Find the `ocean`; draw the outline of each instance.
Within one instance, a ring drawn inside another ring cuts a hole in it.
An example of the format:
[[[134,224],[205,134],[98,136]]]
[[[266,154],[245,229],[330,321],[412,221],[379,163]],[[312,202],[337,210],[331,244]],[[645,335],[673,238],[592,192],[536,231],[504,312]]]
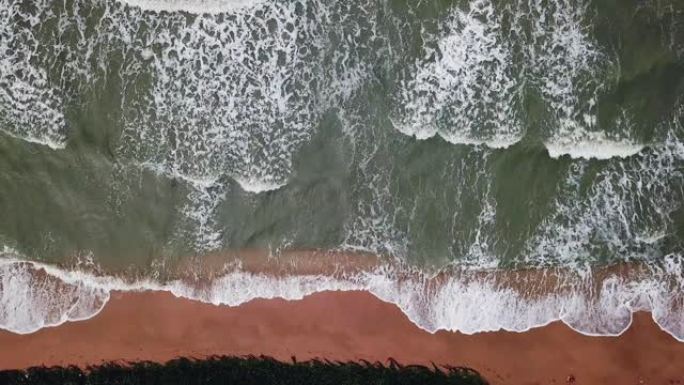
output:
[[[495,330],[523,331],[559,320],[587,335],[618,335],[629,326],[633,311],[650,310],[659,327],[684,341],[684,1],[671,0],[0,0],[0,328],[19,333],[93,317],[105,306],[113,290],[168,290],[181,297],[232,306],[258,298],[296,299],[323,290],[364,290],[395,304],[420,328],[471,333]]]

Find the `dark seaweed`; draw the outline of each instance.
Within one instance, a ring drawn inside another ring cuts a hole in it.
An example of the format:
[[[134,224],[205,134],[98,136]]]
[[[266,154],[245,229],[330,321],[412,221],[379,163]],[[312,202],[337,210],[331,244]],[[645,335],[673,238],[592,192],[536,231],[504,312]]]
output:
[[[403,366],[391,359],[386,363],[362,361],[356,362],[336,362],[325,360],[316,360],[300,362],[293,358],[291,362],[282,362],[266,356],[229,357],[222,356],[200,359],[179,358],[163,364],[151,362],[123,362],[109,363],[84,369],[73,366],[67,367],[36,367],[25,370],[0,371],[0,384],[5,385],[144,385],[172,385],[177,384],[200,385],[226,384],[283,385],[407,385],[439,385],[446,384],[471,385],[488,384],[477,371],[462,367],[429,367],[414,365]]]

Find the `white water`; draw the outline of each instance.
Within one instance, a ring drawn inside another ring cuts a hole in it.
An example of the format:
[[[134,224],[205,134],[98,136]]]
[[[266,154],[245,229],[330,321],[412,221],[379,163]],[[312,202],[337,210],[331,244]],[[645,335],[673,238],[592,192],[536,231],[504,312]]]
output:
[[[251,7],[263,2],[265,0],[118,0],[130,5],[149,11],[161,12],[159,11],[175,12],[182,11],[199,14],[214,14],[230,12],[238,9]]]
[[[347,16],[344,4],[331,4],[317,0],[302,0],[290,2],[262,2],[251,4],[248,10],[231,8],[228,21],[205,15],[187,25],[184,15],[174,13],[162,18],[153,15],[124,12],[110,16],[128,30],[137,23],[152,26],[153,32],[147,31],[141,39],[125,43],[128,50],[138,53],[152,71],[154,88],[141,105],[132,104],[131,108],[145,111],[140,118],[128,123],[121,149],[122,154],[133,157],[169,176],[190,182],[189,202],[184,212],[197,224],[196,247],[201,250],[218,249],[221,229],[215,221],[216,211],[229,187],[220,182],[222,176],[230,176],[245,192],[258,193],[274,190],[286,185],[293,171],[293,156],[311,137],[323,112],[330,108],[332,102],[348,96],[358,86],[363,64],[353,53],[357,48],[348,36],[337,48],[344,50],[344,57],[336,57],[338,51],[329,51],[330,37],[341,32]],[[322,65],[330,53],[340,66],[332,71]],[[210,186],[191,182],[215,180],[216,184]],[[342,20],[331,21],[331,14],[341,15]],[[365,30],[369,26],[356,26],[355,30]],[[209,189],[223,192],[207,194]]]
[[[437,286],[431,278],[420,273],[387,268],[345,276],[334,277],[309,275],[276,277],[248,273],[238,270],[216,279],[208,286],[199,288],[177,281],[161,284],[150,281],[127,283],[117,278],[96,276],[76,271],[65,271],[50,266],[8,258],[0,259],[0,328],[17,333],[31,333],[41,328],[94,317],[105,305],[111,291],[164,290],[181,297],[219,305],[236,306],[257,298],[297,300],[317,292],[361,290],[368,291],[382,300],[395,304],[418,326],[430,332],[441,330],[459,331],[468,334],[486,331],[504,330],[520,332],[561,320],[579,332],[590,335],[618,335],[629,327],[632,313],[636,311],[652,311],[654,320],[666,331],[684,342],[684,315],[677,306],[681,302],[684,282],[681,278],[682,257],[672,255],[662,268],[653,270],[651,276],[633,279],[612,275],[600,282],[597,289],[591,278],[574,275],[561,279],[558,289],[529,298],[515,289],[497,284],[496,273],[480,275],[477,279],[465,276],[454,276]],[[535,281],[542,287],[544,282]]]
[[[368,59],[362,56],[368,36],[375,36],[375,9],[380,6],[373,1],[341,2],[322,0],[272,1],[248,0],[100,0],[67,2],[64,8],[56,11],[49,0],[33,1],[33,7],[22,7],[19,1],[0,0],[0,130],[26,141],[44,144],[56,149],[65,148],[68,132],[63,109],[70,93],[89,95],[93,86],[115,78],[121,83],[121,109],[123,130],[116,153],[118,158],[187,183],[189,200],[185,211],[189,220],[197,222],[196,241],[213,240],[195,245],[201,250],[213,249],[221,245],[213,241],[223,229],[215,224],[216,211],[230,186],[226,179],[233,179],[244,191],[255,194],[277,189],[287,184],[293,172],[293,157],[309,140],[320,123],[321,115],[350,97],[370,74]],[[41,20],[55,20],[54,42],[38,42]],[[117,73],[112,73],[111,62],[120,56],[127,58]],[[207,198],[206,189],[225,191],[212,194],[218,201]],[[49,79],[49,69],[60,73]],[[83,87],[75,92],[67,87]],[[188,19],[187,12],[198,14]]]
[[[31,26],[37,26],[40,20],[23,14],[18,3],[10,0],[0,0],[0,130],[14,137],[30,142],[47,146],[53,149],[63,149],[66,145],[66,125],[62,109],[63,95],[48,83],[46,69],[34,63],[40,43],[29,29],[19,29],[15,28],[17,20],[23,20]],[[36,0],[44,6],[45,1]]]
[[[540,265],[559,264],[578,268],[594,262],[602,255],[609,255],[632,261],[651,261],[659,259],[663,249],[664,234],[671,234],[673,215],[681,206],[681,188],[684,178],[682,167],[684,160],[684,147],[680,138],[684,135],[684,128],[679,120],[684,109],[679,111],[671,121],[662,123],[667,134],[662,143],[652,145],[627,159],[611,159],[609,164],[594,176],[591,186],[583,186],[583,179],[589,171],[589,162],[575,162],[570,167],[550,213],[528,243],[529,249],[525,262]]]
[[[415,73],[403,82],[397,98],[400,110],[393,119],[395,128],[404,134],[414,136],[418,139],[427,139],[437,134],[451,143],[478,145],[482,144],[496,148],[505,148],[517,142],[523,135],[524,131],[517,115],[518,85],[519,79],[512,65],[512,55],[511,48],[502,35],[499,17],[490,0],[478,0],[470,3],[468,10],[454,9],[442,26],[437,36],[426,35],[427,40],[437,40],[437,48],[426,47],[425,57],[415,63]]]
[[[271,183],[253,179],[254,178],[234,178],[235,180],[245,192],[258,193],[269,191],[277,190],[286,185],[285,183]]]
[[[637,154],[645,148],[645,145],[625,140],[613,140],[600,133],[586,134],[584,138],[580,140],[564,141],[549,142],[545,144],[550,157],[557,158],[567,155],[573,158],[595,159],[604,160],[612,158],[626,158]]]
[[[263,192],[285,185],[292,171],[292,157],[310,137],[322,112],[358,87],[370,66],[356,55],[358,34],[375,34],[373,6],[362,2],[357,8],[367,10],[369,25],[356,25],[351,35],[330,15],[343,15],[354,5],[333,5],[321,0],[303,0],[285,3],[261,0],[123,0],[116,2],[99,0],[105,9],[101,30],[81,43],[65,67],[94,81],[94,73],[85,65],[107,45],[130,55],[132,63],[121,76],[150,72],[154,90],[142,100],[124,101],[122,108],[139,110],[141,115],[127,122],[125,154],[135,154],[140,162],[154,162],[171,174],[196,179],[220,171],[236,179],[247,192]],[[521,0],[522,9],[497,9],[490,0],[474,0],[463,8],[454,8],[435,33],[423,31],[424,55],[414,63],[395,96],[400,105],[392,120],[397,130],[422,140],[437,135],[452,143],[507,148],[520,140],[525,134],[520,115],[521,90],[527,83],[539,92],[547,106],[545,142],[552,158],[565,154],[578,158],[605,158],[632,156],[641,144],[620,136],[592,147],[593,135],[606,135],[596,124],[596,101],[604,87],[602,76],[612,64],[593,40],[587,2]],[[64,90],[49,82],[38,57],[38,42],[31,31],[42,18],[55,17],[46,0],[35,2],[40,16],[22,13],[16,1],[3,0],[0,24],[0,51],[13,53],[0,58],[0,116],[4,116],[1,129],[15,137],[60,149],[66,145],[66,125],[63,114]],[[504,30],[501,19],[509,13],[519,20],[534,20],[530,41],[523,41],[524,64],[512,64],[521,27],[515,24]],[[330,33],[339,27],[342,37],[330,56],[341,68],[332,70],[322,67]],[[75,3],[73,16],[64,17],[64,25],[77,24],[81,34],[86,35],[85,21],[78,17],[79,2]],[[187,25],[183,11],[201,14]],[[27,20],[29,28],[17,28],[16,17]],[[303,8],[314,15],[313,20],[301,16]],[[166,11],[165,17],[142,11]]]
[[[636,154],[645,146],[629,138],[631,128],[624,113],[613,123],[623,137],[609,137],[597,123],[596,101],[604,88],[605,70],[613,64],[591,38],[590,22],[585,1],[556,0],[548,3],[537,0],[521,1],[522,9],[496,9],[490,0],[471,1],[465,9],[455,8],[449,17],[441,21],[438,35],[423,32],[423,39],[427,41],[424,56],[414,64],[411,74],[403,80],[397,96],[397,110],[392,119],[395,128],[402,133],[423,140],[438,135],[453,144],[482,145],[497,149],[507,148],[521,140],[525,133],[521,120],[522,88],[526,86],[539,92],[546,106],[546,115],[543,125],[545,146],[553,159],[567,154],[573,158],[596,159],[624,158]],[[534,20],[530,41],[521,41],[524,28],[515,24],[507,31],[502,28],[500,19],[509,12],[515,20]],[[515,48],[522,49],[526,60],[519,67],[512,64]],[[433,48],[429,42],[436,42]]]
[[[143,40],[129,43],[127,49],[138,52],[151,46],[158,47],[146,56],[155,80],[154,88],[145,103],[146,112],[141,121],[130,122],[121,151],[152,164],[167,175],[189,181],[188,201],[183,211],[196,226],[195,247],[200,250],[219,249],[222,229],[215,219],[217,210],[229,187],[220,182],[222,175],[230,176],[246,191],[257,193],[285,184],[291,172],[293,153],[308,140],[320,110],[315,97],[301,99],[294,88],[307,87],[307,79],[316,78],[318,57],[299,53],[302,48],[295,43],[302,38],[310,48],[323,44],[317,25],[295,14],[295,3],[270,3],[254,4],[248,13],[240,14],[233,20],[220,23],[213,17],[201,17],[187,26],[182,15],[172,14],[163,19],[145,14],[133,15],[126,11],[115,18],[128,27],[133,19],[152,25],[156,31],[147,33]],[[262,17],[255,17],[253,7],[264,13]],[[316,9],[315,2],[310,2],[302,7]],[[195,180],[216,182],[209,184],[196,184]],[[153,116],[162,116],[161,120],[148,120]],[[319,14],[322,22],[326,16]]]
[[[591,23],[587,13],[588,1],[556,0],[548,4],[539,0],[530,0],[529,19],[535,22],[531,42],[527,43],[533,46],[527,53],[527,64],[531,84],[538,89],[548,107],[549,117],[547,125],[549,138],[546,142],[571,142],[576,138],[581,140],[584,133],[596,128],[596,100],[603,86],[603,71],[610,60],[599,49],[591,37]]]

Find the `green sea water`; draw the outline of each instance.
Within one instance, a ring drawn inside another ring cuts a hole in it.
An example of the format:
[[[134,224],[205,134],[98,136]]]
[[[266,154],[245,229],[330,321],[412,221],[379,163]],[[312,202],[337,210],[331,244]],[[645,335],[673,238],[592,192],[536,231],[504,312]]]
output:
[[[353,0],[173,1],[155,0],[0,0],[0,244],[22,258],[53,265],[86,259],[105,271],[142,270],[152,275],[159,266],[181,262],[188,257],[244,249],[338,249],[382,254],[420,268],[449,266],[477,270],[560,267],[578,269],[637,262],[660,267],[680,255],[684,233],[683,190],[684,1],[672,0],[481,0],[461,1]]]

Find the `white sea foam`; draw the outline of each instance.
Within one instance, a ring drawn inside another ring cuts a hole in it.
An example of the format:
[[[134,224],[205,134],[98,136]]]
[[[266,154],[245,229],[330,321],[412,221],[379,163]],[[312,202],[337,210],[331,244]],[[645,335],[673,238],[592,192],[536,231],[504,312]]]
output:
[[[349,96],[364,75],[364,64],[354,52],[364,49],[364,42],[347,31],[350,4],[317,0],[300,0],[289,2],[261,2],[219,16],[201,15],[190,24],[182,14],[170,14],[162,18],[144,13],[136,14],[128,10],[113,9],[108,16],[128,35],[143,35],[140,39],[118,41],[109,45],[121,45],[146,61],[142,67],[152,79],[152,91],[141,99],[124,102],[136,118],[127,122],[120,150],[123,156],[132,158],[171,177],[186,181],[193,190],[187,197],[191,200],[184,211],[207,234],[197,234],[197,240],[214,240],[222,230],[211,223],[225,193],[205,194],[208,190],[227,189],[219,182],[224,175],[236,181],[245,192],[258,193],[278,189],[287,183],[293,170],[293,156],[311,137],[324,111],[333,106],[332,102]],[[354,31],[372,31],[372,25],[355,25]],[[218,244],[212,241],[197,247],[207,251]],[[215,180],[216,186],[193,182]],[[335,49],[329,49],[331,39],[337,40]],[[136,31],[137,25],[145,25],[145,31]],[[330,60],[336,65],[332,68],[325,63]],[[111,36],[122,35],[119,30]],[[209,199],[210,194],[220,201]],[[332,21],[331,14],[339,18]]]
[[[20,22],[35,27],[40,21],[21,7],[19,3],[11,0],[0,0],[0,130],[14,137],[30,142],[48,146],[53,149],[63,149],[66,144],[66,125],[62,109],[63,97],[50,83],[46,71],[36,53],[40,45],[30,28],[16,28]],[[36,1],[38,7],[46,7],[46,1]]]
[[[199,14],[214,14],[230,12],[238,9],[251,7],[263,2],[265,0],[118,0],[128,4],[149,11],[166,11],[173,12],[182,11]]]
[[[215,214],[221,202],[223,202],[228,191],[228,187],[221,183],[218,183],[207,186],[192,185],[188,195],[188,199],[182,210],[186,217],[191,220],[195,228],[194,237],[194,248],[200,252],[205,251],[218,250],[223,244],[222,238],[223,232],[223,227],[218,221]]]
[[[394,127],[404,134],[414,136],[418,139],[427,139],[437,134],[452,143],[483,145],[498,148],[505,148],[518,141],[524,133],[517,111],[519,79],[512,65],[512,51],[501,30],[500,18],[490,0],[477,0],[470,3],[467,10],[454,9],[446,20],[442,21],[440,30],[436,36],[426,34],[423,39],[436,40],[436,48],[425,47],[425,56],[415,64],[415,70],[402,82],[397,98],[398,103],[393,118]]]
[[[353,148],[354,163],[360,164],[354,170],[356,177],[360,181],[353,184],[354,194],[370,197],[366,199],[358,199],[351,215],[351,219],[345,222],[345,239],[342,246],[346,250],[351,250],[374,253],[380,255],[388,254],[398,256],[406,255],[408,240],[406,233],[398,229],[395,212],[398,203],[392,192],[392,182],[391,178],[395,164],[383,154],[391,150],[385,136],[387,131],[367,121],[364,115],[350,109],[341,111],[339,115],[343,126],[343,130]]]
[[[531,40],[525,43],[533,48],[525,51],[530,84],[537,88],[547,106],[549,116],[545,125],[544,141],[551,157],[555,158],[566,154],[574,158],[591,158],[604,159],[630,156],[639,152],[644,146],[629,139],[631,126],[624,110],[612,125],[619,130],[620,137],[609,138],[604,131],[607,127],[599,127],[597,120],[597,101],[604,88],[606,69],[611,65],[610,58],[601,51],[591,35],[591,25],[587,1],[555,0],[548,3],[536,0],[530,0],[528,13],[524,19],[533,21]]]
[[[597,123],[596,103],[604,87],[605,70],[611,63],[592,39],[586,1],[557,0],[549,2],[526,0],[519,9],[497,8],[488,0],[478,0],[469,3],[467,10],[455,9],[448,19],[442,20],[439,34],[423,33],[425,56],[415,64],[415,72],[402,81],[392,121],[398,131],[422,141],[437,135],[453,144],[482,145],[493,148],[506,148],[518,142],[525,133],[521,120],[520,93],[526,83],[538,91],[546,105],[547,114],[543,136],[550,155],[555,158],[567,154],[574,158],[597,158],[626,157],[638,153],[644,146],[624,137],[610,139]],[[614,122],[622,135],[629,135],[630,128],[624,113]],[[501,25],[500,19],[509,12],[516,21],[506,31]],[[515,51],[523,52],[524,61],[513,63]],[[532,21],[532,29],[528,32],[529,27],[523,24]],[[429,44],[436,40],[435,48]]]
[[[653,144],[627,159],[611,159],[606,167],[602,168],[597,175],[592,175],[588,162],[576,162],[570,166],[565,181],[560,184],[557,198],[547,217],[529,242],[530,249],[525,263],[585,265],[607,254],[617,260],[656,260],[662,251],[663,234],[671,234],[672,214],[681,207],[682,198],[684,151],[681,140],[684,131],[679,121],[680,111],[673,120],[662,125],[667,134],[662,143]],[[587,174],[591,175],[593,182],[588,187],[585,183]]]
[[[269,3],[256,6],[262,17],[254,16],[256,10],[233,16],[222,23],[212,17],[200,17],[188,25],[182,15],[173,14],[163,19],[145,14],[136,16],[126,12],[116,16],[117,21],[129,24],[131,18],[140,18],[142,22],[154,26],[154,33],[148,32],[143,41],[124,42],[129,50],[142,52],[152,45],[154,54],[149,57],[153,88],[143,106],[130,106],[144,109],[142,119],[129,122],[122,151],[126,155],[130,154],[149,163],[155,163],[189,179],[206,179],[207,175],[233,175],[236,179],[249,180],[258,183],[284,183],[290,172],[292,153],[308,139],[318,113],[316,98],[303,97],[293,88],[304,87],[315,77],[317,57],[311,52],[322,44],[320,33],[310,21],[295,14],[295,5]],[[308,54],[298,45],[300,40],[308,42]],[[314,9],[315,5],[303,3],[302,7]],[[311,88],[312,95],[319,92]]]
[[[286,185],[286,183],[273,182],[237,177],[235,180],[245,192],[257,193],[276,190]]]
[[[71,96],[88,95],[114,76],[121,81],[120,108],[123,129],[115,154],[124,164],[137,164],[188,184],[188,197],[200,200],[188,203],[185,213],[210,216],[199,221],[206,234],[197,234],[197,239],[212,239],[222,229],[211,226],[221,202],[209,201],[203,190],[224,188],[225,178],[233,178],[246,192],[259,193],[285,186],[293,170],[293,157],[317,129],[323,114],[351,96],[370,74],[372,58],[364,56],[368,49],[368,40],[375,38],[376,11],[382,5],[370,0],[343,2],[327,0],[268,1],[256,0],[78,0],[56,7],[48,0],[33,1],[30,8],[16,0],[0,0],[0,129],[25,140],[64,148],[67,129],[62,111]],[[49,31],[41,31],[41,20],[54,20]],[[218,200],[226,194],[213,194]],[[186,12],[199,13],[189,18]],[[165,11],[163,15],[151,11]]]
[[[566,120],[555,133],[544,142],[549,154],[553,158],[558,158],[564,155],[568,155],[572,158],[597,159],[604,160],[612,158],[625,158],[636,155],[648,146],[629,138],[632,130],[627,114],[624,110],[618,117],[614,123],[618,132],[616,137],[610,136],[603,131],[595,131],[597,127],[592,118],[586,117],[584,126]]]
[[[329,276],[307,275],[278,277],[235,271],[216,279],[208,286],[197,287],[178,281],[161,284],[151,281],[125,282],[117,278],[96,276],[76,271],[65,271],[46,265],[5,258],[0,260],[0,328],[17,333],[31,333],[41,328],[93,317],[104,307],[112,290],[125,291],[158,290],[168,291],[177,296],[219,305],[236,306],[257,298],[279,298],[297,300],[317,292],[359,290],[368,291],[383,300],[395,304],[418,326],[428,331],[451,330],[470,334],[485,331],[506,330],[520,332],[561,320],[581,333],[592,335],[619,335],[630,325],[633,311],[650,310],[658,324],[675,337],[684,341],[683,318],[677,305],[682,299],[681,256],[667,257],[668,262],[649,276],[634,278],[611,275],[596,284],[591,278],[571,275],[561,281],[556,288],[530,297],[526,295],[533,287],[527,287],[521,292],[512,287],[501,285],[495,274],[480,274],[478,278],[456,275],[437,283],[429,276],[388,267],[345,276]],[[534,282],[544,288],[543,280]]]
[[[626,158],[634,155],[645,149],[645,145],[628,141],[615,140],[607,139],[603,134],[597,134],[593,135],[588,135],[585,139],[577,141],[564,141],[550,142],[544,143],[551,158],[558,158],[562,156],[567,155],[573,158],[596,159],[604,160],[616,157],[619,158]]]

